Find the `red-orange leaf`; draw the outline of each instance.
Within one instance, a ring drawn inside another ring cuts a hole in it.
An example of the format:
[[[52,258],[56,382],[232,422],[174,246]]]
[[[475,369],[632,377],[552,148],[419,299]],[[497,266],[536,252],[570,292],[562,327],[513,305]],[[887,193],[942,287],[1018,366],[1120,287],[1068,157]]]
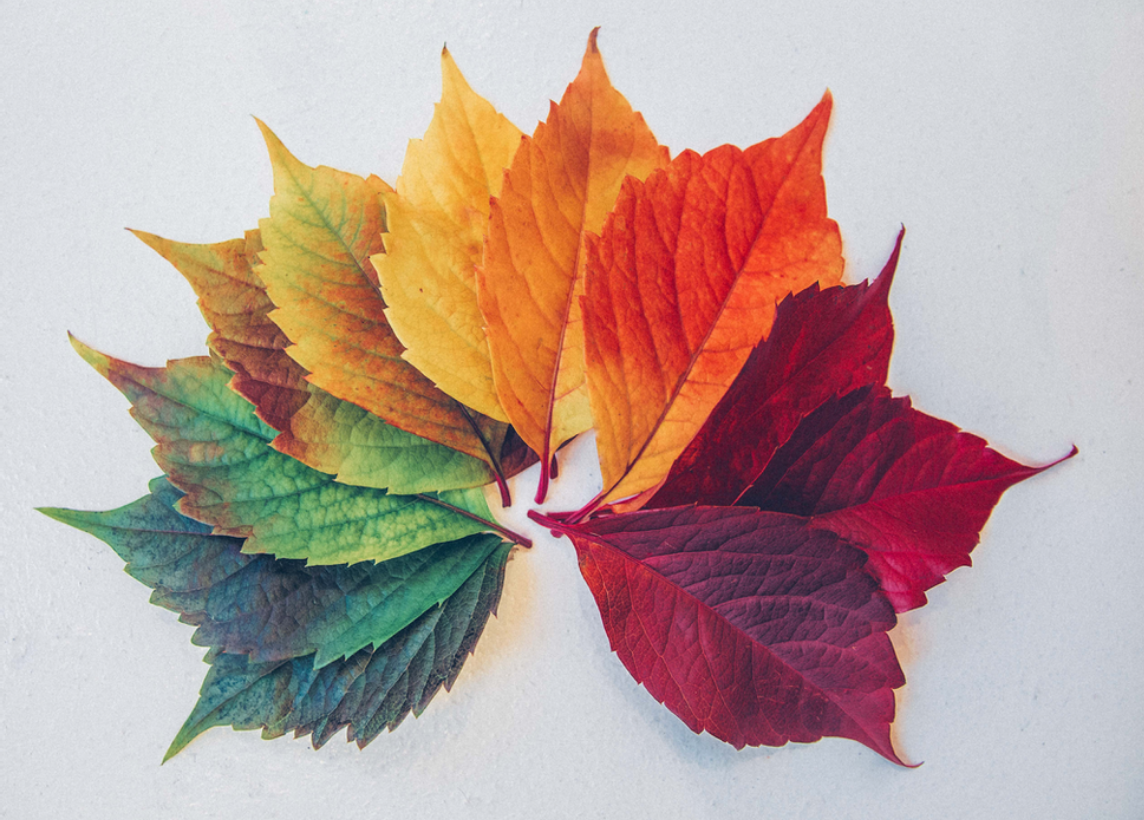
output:
[[[584,308],[588,382],[605,487],[597,502],[614,502],[656,488],[718,402],[754,348],[769,331],[778,300],[811,284],[836,285],[842,274],[841,241],[836,223],[827,217],[820,155],[832,105],[829,92],[807,118],[784,136],[742,150],[726,145],[701,156],[688,150],[643,183],[628,179],[598,241],[590,242]]]

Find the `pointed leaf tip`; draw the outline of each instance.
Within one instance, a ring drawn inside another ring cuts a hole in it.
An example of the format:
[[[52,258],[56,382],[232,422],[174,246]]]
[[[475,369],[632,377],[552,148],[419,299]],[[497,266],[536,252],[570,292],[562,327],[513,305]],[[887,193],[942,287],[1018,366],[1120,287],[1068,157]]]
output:
[[[598,54],[599,50],[597,42],[600,26],[597,26],[592,29],[589,35],[587,46],[587,53],[594,54]]]
[[[80,357],[105,378],[109,375],[111,359],[106,355],[92,348],[81,341],[69,331],[68,334],[69,341]]]

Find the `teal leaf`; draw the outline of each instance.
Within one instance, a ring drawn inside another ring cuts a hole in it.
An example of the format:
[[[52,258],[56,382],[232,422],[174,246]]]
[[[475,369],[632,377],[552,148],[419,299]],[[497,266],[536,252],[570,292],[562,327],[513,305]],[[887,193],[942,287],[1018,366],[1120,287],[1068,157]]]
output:
[[[102,538],[127,564],[127,572],[154,589],[151,602],[180,613],[180,620],[198,626],[192,641],[209,649],[206,660],[211,664],[199,701],[168,753],[169,758],[205,729],[221,724],[242,728],[263,727],[265,736],[312,734],[316,748],[345,725],[362,747],[384,728],[394,728],[410,711],[419,714],[442,685],[450,687],[496,606],[511,545],[492,535],[480,534],[437,545],[379,564],[369,562],[346,566],[308,566],[303,562],[242,553],[240,539],[210,534],[208,527],[175,512],[181,493],[163,478],[152,481],[149,496],[107,513],[44,508],[44,514]]]

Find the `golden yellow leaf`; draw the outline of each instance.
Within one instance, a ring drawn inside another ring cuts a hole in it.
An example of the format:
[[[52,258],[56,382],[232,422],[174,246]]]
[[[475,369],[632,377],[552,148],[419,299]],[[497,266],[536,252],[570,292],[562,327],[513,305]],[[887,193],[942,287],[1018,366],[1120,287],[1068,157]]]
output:
[[[386,212],[385,253],[370,258],[378,274],[390,326],[406,349],[403,356],[447,394],[490,418],[509,421],[497,397],[476,290],[474,267],[480,262],[489,209],[489,196],[498,194],[505,171],[519,145],[523,133],[489,103],[474,92],[446,49],[442,54],[443,95],[423,140],[411,140],[395,191],[383,195]]]

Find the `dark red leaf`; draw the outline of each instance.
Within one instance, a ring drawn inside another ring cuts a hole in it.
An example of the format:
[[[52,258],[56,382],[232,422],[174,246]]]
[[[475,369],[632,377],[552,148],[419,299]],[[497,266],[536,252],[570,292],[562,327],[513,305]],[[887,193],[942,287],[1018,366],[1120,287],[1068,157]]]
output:
[[[1026,467],[991,450],[984,440],[912,408],[908,398],[891,398],[887,389],[867,387],[827,402],[804,419],[786,443],[772,457],[763,474],[739,500],[741,505],[811,517],[812,526],[833,531],[869,552],[869,569],[876,574],[897,612],[917,608],[926,602],[924,591],[942,582],[950,570],[971,564],[969,554],[978,542],[980,531],[1003,492],[1012,485],[1047,468]]]
[[[690,503],[729,505],[760,475],[774,452],[795,429],[804,416],[829,398],[869,384],[884,385],[893,341],[893,329],[887,298],[901,248],[904,229],[880,276],[873,283],[819,290],[815,285],[781,302],[770,337],[754,349],[739,375],[691,443],[674,464],[664,484],[646,506],[658,508]]]
[[[534,515],[537,520],[573,539],[583,575],[595,597],[613,649],[636,680],[696,732],[705,731],[738,747],[815,741],[824,736],[848,737],[864,744],[896,763],[903,763],[893,749],[888,731],[895,709],[893,690],[905,682],[886,632],[896,624],[894,612],[872,576],[864,570],[865,554],[834,534],[809,527],[804,518],[742,508],[683,507],[602,517],[577,526]]]

